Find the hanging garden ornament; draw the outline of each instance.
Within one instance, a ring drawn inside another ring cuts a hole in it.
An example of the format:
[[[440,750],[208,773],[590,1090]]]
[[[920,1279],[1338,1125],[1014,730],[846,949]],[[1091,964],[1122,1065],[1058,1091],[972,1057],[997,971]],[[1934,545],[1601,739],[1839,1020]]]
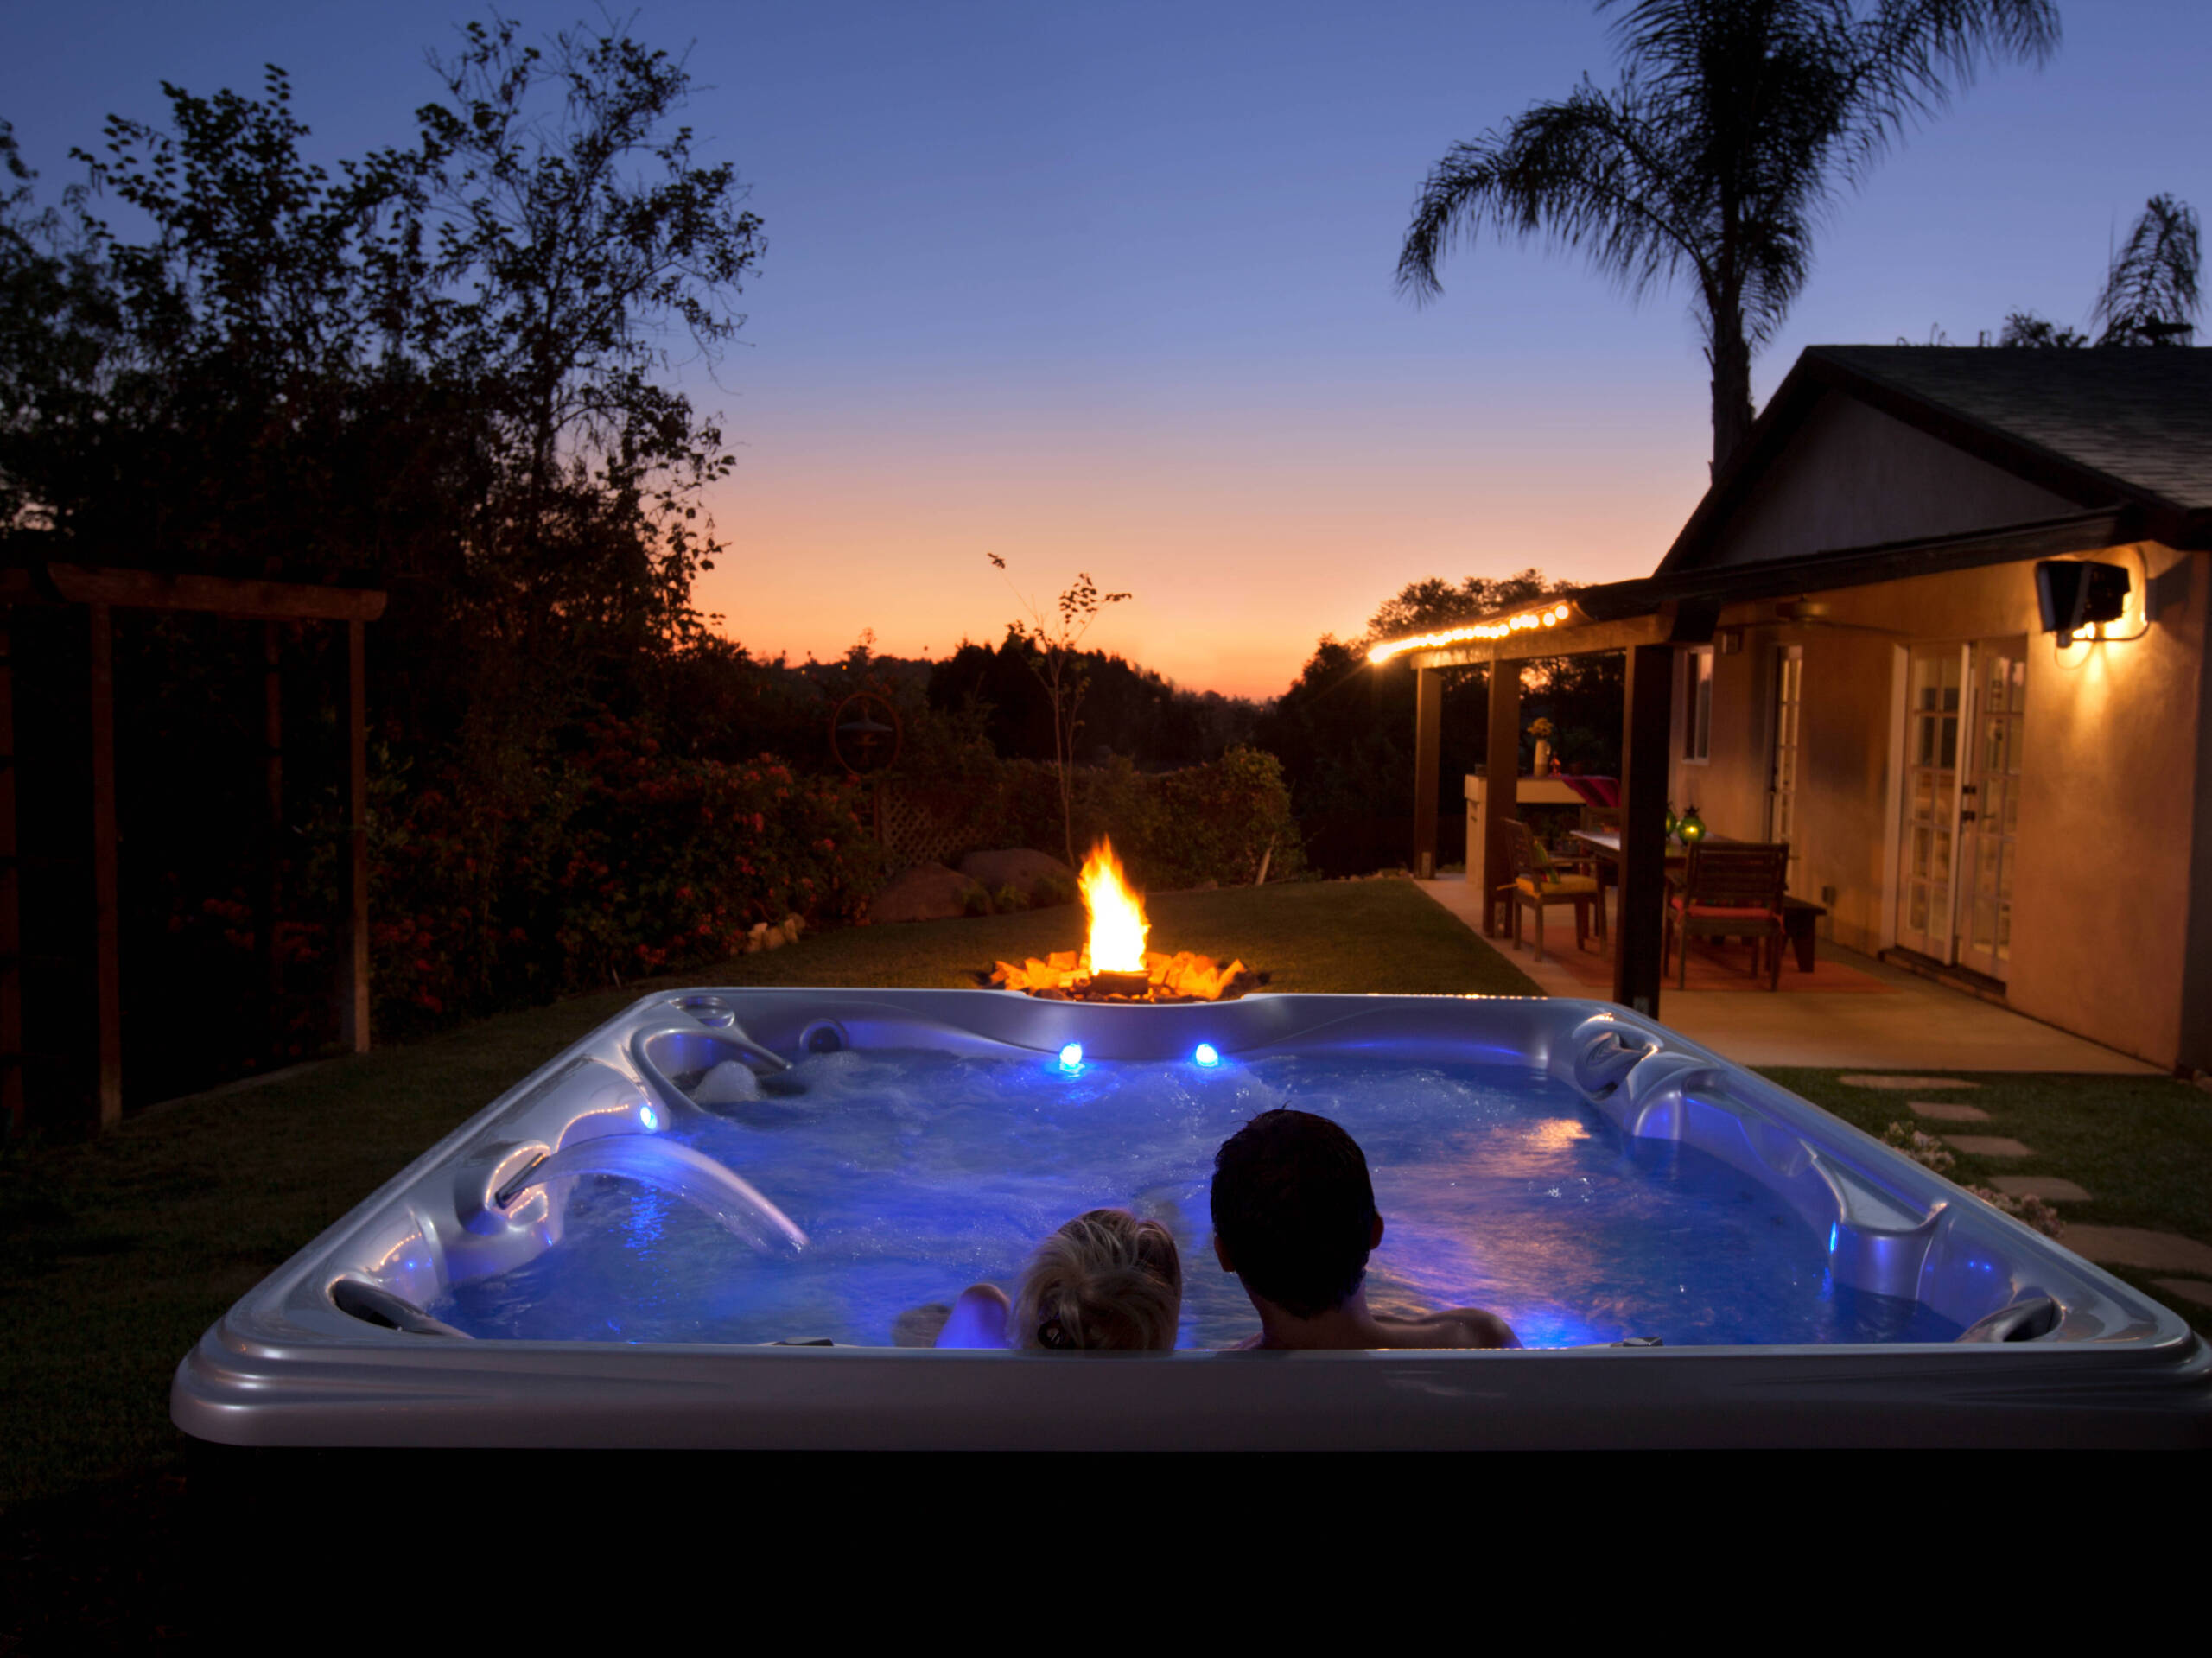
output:
[[[833,755],[853,778],[884,769],[896,761],[903,743],[897,713],[887,698],[874,691],[861,691],[839,702],[830,719],[830,744]]]

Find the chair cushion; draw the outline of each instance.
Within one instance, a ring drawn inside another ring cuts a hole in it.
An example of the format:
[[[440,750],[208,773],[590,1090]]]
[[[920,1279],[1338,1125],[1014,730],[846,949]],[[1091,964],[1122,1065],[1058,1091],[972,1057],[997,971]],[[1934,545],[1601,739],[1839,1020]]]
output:
[[[1692,917],[1780,921],[1780,912],[1763,906],[1726,906],[1696,904],[1685,905],[1683,896],[1677,894],[1669,899],[1672,907]]]
[[[1591,877],[1572,876],[1547,880],[1540,884],[1524,875],[1515,883],[1521,892],[1532,897],[1562,898],[1579,896],[1594,896],[1597,889],[1595,880]]]

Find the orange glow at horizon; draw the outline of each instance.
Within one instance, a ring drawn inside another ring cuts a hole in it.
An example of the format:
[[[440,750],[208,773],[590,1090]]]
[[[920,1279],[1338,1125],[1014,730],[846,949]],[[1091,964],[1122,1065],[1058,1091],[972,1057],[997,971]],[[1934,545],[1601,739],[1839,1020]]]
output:
[[[1412,581],[1507,575],[1534,566],[1552,577],[1593,583],[1649,574],[1697,499],[1704,472],[1644,448],[1612,454],[1531,441],[1515,451],[1468,430],[1366,432],[1362,449],[1345,448],[1341,431],[1163,433],[1140,439],[1084,429],[915,439],[898,423],[845,450],[818,431],[752,438],[736,475],[709,504],[728,551],[697,583],[694,601],[757,657],[836,659],[868,630],[879,654],[944,659],[964,640],[995,645],[1033,601],[1046,610],[1079,570],[1135,598],[1103,613],[1084,643],[1194,689],[1265,700],[1294,682],[1323,634],[1357,639],[1376,610]],[[986,552],[1007,558],[1004,575],[988,565]]]
[[[1113,853],[1109,839],[1103,836],[1092,848],[1080,873],[1079,884],[1090,921],[1084,959],[1090,972],[1141,972],[1146,970],[1145,945],[1149,929],[1141,898],[1127,883],[1121,863]]]

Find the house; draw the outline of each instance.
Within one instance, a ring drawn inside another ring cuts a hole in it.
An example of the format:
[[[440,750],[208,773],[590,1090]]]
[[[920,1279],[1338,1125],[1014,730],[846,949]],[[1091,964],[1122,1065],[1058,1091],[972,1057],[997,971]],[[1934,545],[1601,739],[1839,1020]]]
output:
[[[2183,348],[2046,350],[1843,346],[1807,350],[1650,576],[1578,591],[1571,601],[1377,647],[1427,670],[1594,649],[1627,649],[1631,661],[1625,764],[1630,843],[1652,832],[1665,808],[1649,781],[1723,836],[1789,842],[1791,893],[1825,905],[1835,941],[1931,972],[2038,1019],[2161,1065],[2212,1069],[2212,679],[2205,671],[2212,584],[2212,351]],[[1618,999],[1656,1007],[1656,850],[1641,872],[1624,860]],[[2105,566],[2094,589],[2120,596],[2112,619],[2075,627],[2044,612],[2082,585],[2082,562]],[[1500,679],[1492,720],[1510,737],[1517,696]]]

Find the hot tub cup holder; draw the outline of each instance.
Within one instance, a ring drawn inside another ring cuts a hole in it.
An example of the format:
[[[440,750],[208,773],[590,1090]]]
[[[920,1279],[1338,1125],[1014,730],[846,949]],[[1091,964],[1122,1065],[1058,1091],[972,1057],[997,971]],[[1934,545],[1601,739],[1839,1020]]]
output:
[[[704,994],[690,994],[671,999],[671,1004],[688,1014],[702,1026],[719,1029],[731,1027],[735,1022],[734,1005],[725,997]]]
[[[2064,1320],[2064,1309],[2056,1299],[2046,1293],[2031,1292],[1972,1324],[1955,1339],[1960,1343],[2013,1343],[2043,1340],[2054,1335]]]
[[[330,1301],[341,1312],[363,1323],[401,1333],[472,1340],[469,1334],[433,1317],[410,1301],[380,1286],[354,1277],[340,1277],[328,1288]]]

